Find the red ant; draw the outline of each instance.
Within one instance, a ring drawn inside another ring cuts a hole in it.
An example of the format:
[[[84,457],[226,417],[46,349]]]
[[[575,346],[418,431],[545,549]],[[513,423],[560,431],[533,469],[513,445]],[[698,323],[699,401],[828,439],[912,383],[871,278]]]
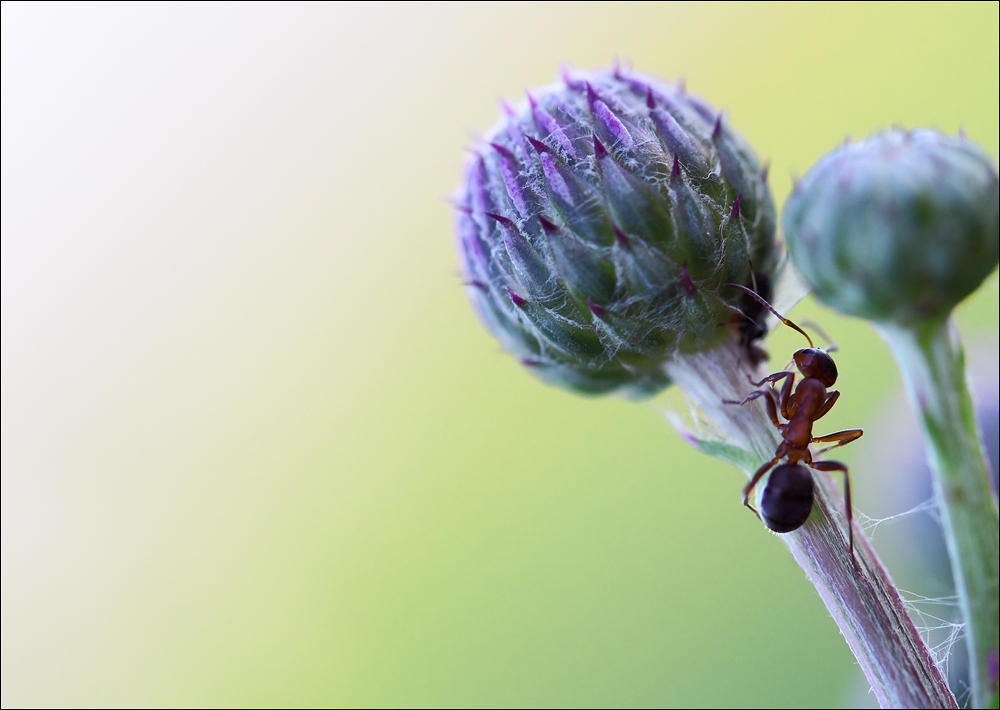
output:
[[[726,404],[742,405],[763,396],[769,420],[780,430],[783,439],[776,449],[774,457],[759,468],[743,490],[742,501],[770,529],[778,533],[787,533],[799,528],[808,518],[813,506],[814,488],[812,476],[805,466],[821,471],[842,471],[844,475],[845,504],[851,557],[857,572],[858,568],[853,551],[852,509],[848,468],[844,463],[833,461],[813,461],[809,447],[811,443],[837,442],[822,451],[847,444],[863,436],[863,429],[848,429],[817,437],[812,434],[813,424],[831,410],[839,397],[839,391],[826,389],[835,384],[838,375],[836,365],[828,352],[814,346],[810,337],[797,325],[780,314],[758,294],[739,284],[726,284],[742,291],[760,303],[785,324],[803,335],[811,346],[796,351],[792,359],[803,377],[793,391],[795,372],[783,371],[769,375],[758,382],[750,381],[756,388],[768,384],[767,388],[754,391],[741,401],[725,400]],[[759,514],[749,502],[749,496],[762,477],[774,467],[761,497],[761,510]],[[784,380],[776,403],[773,385]],[[782,424],[778,416],[779,410],[786,423]],[[788,461],[774,468],[783,457]]]

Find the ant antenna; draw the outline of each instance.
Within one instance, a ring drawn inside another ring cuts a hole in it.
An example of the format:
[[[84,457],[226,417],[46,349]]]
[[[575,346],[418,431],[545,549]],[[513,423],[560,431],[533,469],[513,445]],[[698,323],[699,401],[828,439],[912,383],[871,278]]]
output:
[[[811,339],[808,334],[792,321],[786,318],[779,313],[764,299],[755,292],[741,285],[732,283],[725,284],[726,285],[740,290],[749,295],[763,305],[774,315],[786,325],[797,331],[805,337],[809,343],[810,347],[815,347]]]
[[[803,321],[802,325],[815,331],[827,341],[827,346],[823,349],[829,353],[835,352],[839,349],[837,345],[818,324],[812,321]]]

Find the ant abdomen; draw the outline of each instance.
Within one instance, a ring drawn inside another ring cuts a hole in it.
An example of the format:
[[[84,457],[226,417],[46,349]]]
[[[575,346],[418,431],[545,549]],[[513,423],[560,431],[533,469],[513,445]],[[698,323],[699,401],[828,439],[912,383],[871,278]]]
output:
[[[814,489],[812,475],[806,467],[797,463],[785,463],[774,468],[769,477],[762,494],[760,508],[761,517],[766,526],[773,531],[779,533],[791,532],[803,525],[808,518],[813,507]]]

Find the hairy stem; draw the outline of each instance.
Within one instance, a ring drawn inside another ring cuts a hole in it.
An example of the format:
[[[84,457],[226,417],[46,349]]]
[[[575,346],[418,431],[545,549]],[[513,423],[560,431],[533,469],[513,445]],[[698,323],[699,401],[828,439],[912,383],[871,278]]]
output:
[[[826,473],[814,472],[816,491],[814,507],[807,523],[797,530],[780,536],[813,584],[858,661],[881,706],[897,708],[924,707],[958,708],[956,700],[915,628],[889,576],[862,531],[855,525],[854,542],[861,576],[856,575],[849,555],[843,500],[835,484]],[[666,366],[669,376],[684,392],[692,407],[693,431],[675,423],[683,437],[700,450],[734,464],[749,476],[765,461],[771,458],[781,438],[757,402],[740,407],[723,404],[723,400],[740,400],[751,388],[745,377],[751,372],[735,343],[727,343],[709,352],[678,356]]]
[[[986,467],[971,400],[965,379],[964,354],[955,329],[949,319],[919,324],[912,328],[876,323],[876,330],[888,345],[903,376],[910,401],[921,424],[955,585],[966,628],[973,707],[988,707],[997,688],[996,670],[989,667],[991,656],[995,665],[1000,627],[998,580],[1000,573],[1000,526],[997,497]]]

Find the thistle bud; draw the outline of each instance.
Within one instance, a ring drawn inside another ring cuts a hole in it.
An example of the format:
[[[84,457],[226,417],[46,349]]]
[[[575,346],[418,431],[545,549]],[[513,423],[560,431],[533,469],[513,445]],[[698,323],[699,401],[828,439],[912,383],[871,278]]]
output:
[[[998,264],[998,178],[996,169],[983,149],[963,137],[953,138],[931,130],[919,129],[911,131],[893,130],[871,136],[862,142],[844,145],[821,158],[798,183],[783,212],[784,233],[793,261],[821,300],[840,311],[872,320],[907,324],[946,317],[957,303],[974,291]]]
[[[674,354],[708,349],[726,337],[738,337],[730,325],[741,294],[724,283],[751,284],[753,271],[769,276],[777,262],[774,203],[756,155],[702,99],[646,76],[617,70],[565,76],[563,81],[531,93],[519,110],[510,110],[472,151],[457,196],[456,235],[461,267],[472,303],[486,329],[538,377],[580,392],[650,394],[670,384],[661,365]]]

